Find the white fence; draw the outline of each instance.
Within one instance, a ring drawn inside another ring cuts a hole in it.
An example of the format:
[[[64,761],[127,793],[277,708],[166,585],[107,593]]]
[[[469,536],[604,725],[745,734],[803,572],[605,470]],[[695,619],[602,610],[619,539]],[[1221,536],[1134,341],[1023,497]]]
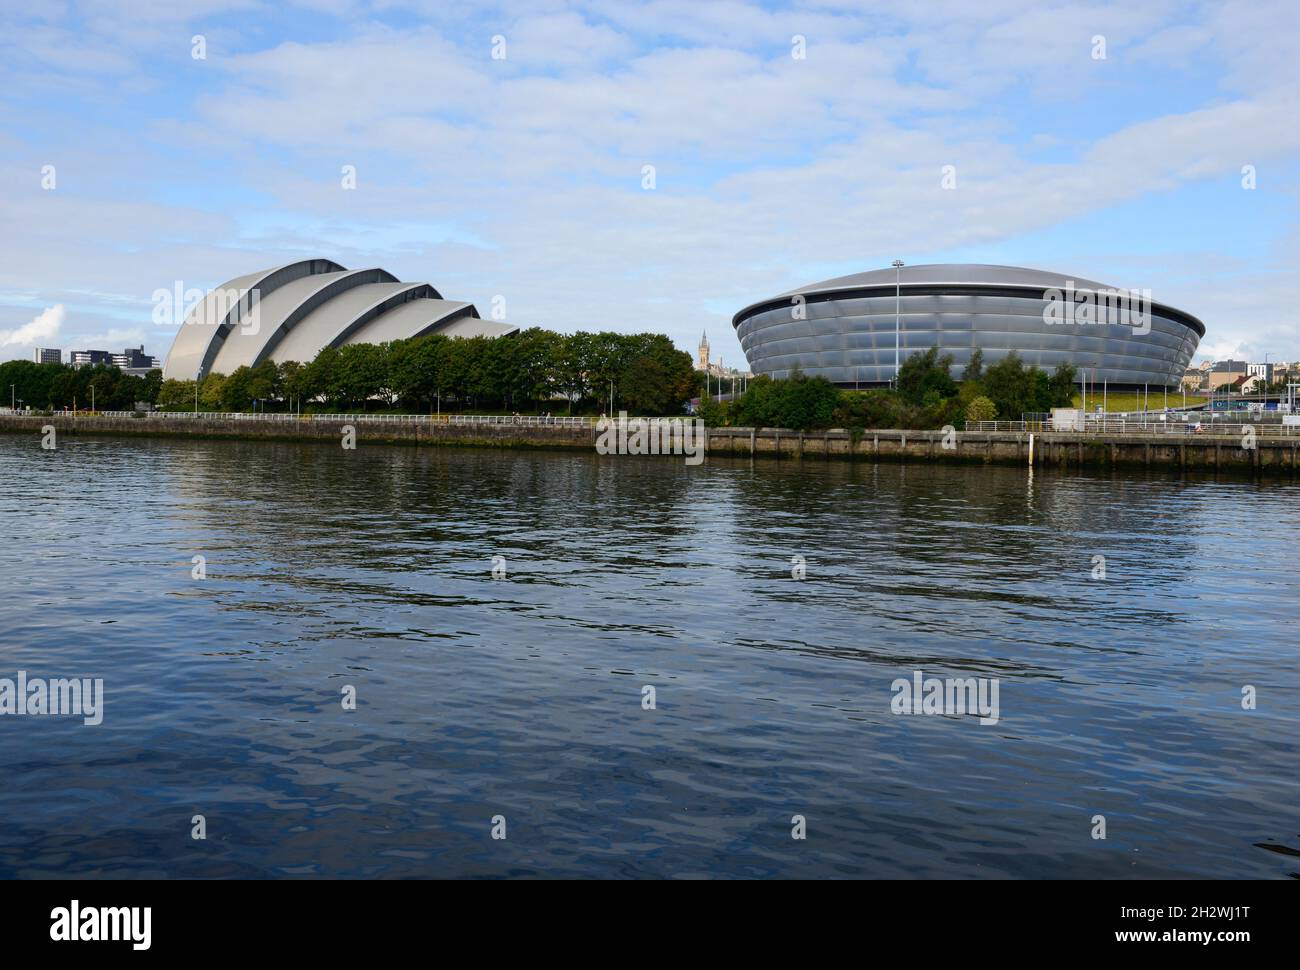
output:
[[[1114,415],[1101,416],[1089,415],[1084,431],[1053,429],[1051,421],[967,421],[964,428],[968,432],[1023,432],[1089,435],[1115,434],[1182,437],[1196,435],[1241,436],[1250,427],[1258,437],[1300,437],[1300,426],[1265,420],[1258,420],[1252,415],[1201,417],[1185,419],[1171,415],[1165,420],[1150,414],[1119,417]]]

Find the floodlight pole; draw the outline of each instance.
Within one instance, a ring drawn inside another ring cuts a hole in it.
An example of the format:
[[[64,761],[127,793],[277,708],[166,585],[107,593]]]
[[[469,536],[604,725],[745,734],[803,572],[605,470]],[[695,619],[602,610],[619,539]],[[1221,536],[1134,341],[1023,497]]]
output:
[[[896,270],[896,346],[895,365],[894,386],[896,390],[900,373],[900,335],[901,331],[900,322],[901,287],[901,268],[905,265],[902,260],[896,259],[891,264]]]

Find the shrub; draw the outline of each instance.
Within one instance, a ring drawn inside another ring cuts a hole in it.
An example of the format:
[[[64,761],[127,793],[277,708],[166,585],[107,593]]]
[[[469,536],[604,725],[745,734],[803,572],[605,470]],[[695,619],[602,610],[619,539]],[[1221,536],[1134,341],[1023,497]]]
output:
[[[803,430],[829,427],[842,397],[841,393],[831,382],[821,377],[807,377],[796,369],[787,380],[773,380],[763,377],[755,378],[747,392],[733,402],[731,410],[734,423],[741,426],[768,427],[779,427]]]
[[[990,421],[996,419],[997,411],[995,405],[988,397],[982,395],[974,398],[966,408],[966,421]]]
[[[957,387],[949,374],[954,362],[950,355],[939,357],[938,347],[932,347],[923,353],[908,356],[900,368],[897,381],[897,392],[909,404],[926,406],[957,394]]]
[[[730,402],[719,402],[710,397],[703,397],[697,409],[697,416],[709,427],[719,427],[729,425],[731,417],[730,413],[731,407]]]

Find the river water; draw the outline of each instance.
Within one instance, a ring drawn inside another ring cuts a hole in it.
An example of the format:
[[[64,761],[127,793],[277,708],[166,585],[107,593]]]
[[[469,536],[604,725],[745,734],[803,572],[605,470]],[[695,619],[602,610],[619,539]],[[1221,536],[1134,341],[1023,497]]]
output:
[[[1290,484],[965,467],[639,458],[541,452],[63,437],[51,453],[34,436],[0,436],[4,597],[0,604],[0,678],[103,678],[102,724],[67,715],[0,714],[0,876],[393,877],[473,876],[1286,878],[1300,876],[1300,659],[1297,655],[1299,488]],[[969,712],[898,714],[892,708],[919,670],[921,678],[972,678],[997,695],[996,720]]]

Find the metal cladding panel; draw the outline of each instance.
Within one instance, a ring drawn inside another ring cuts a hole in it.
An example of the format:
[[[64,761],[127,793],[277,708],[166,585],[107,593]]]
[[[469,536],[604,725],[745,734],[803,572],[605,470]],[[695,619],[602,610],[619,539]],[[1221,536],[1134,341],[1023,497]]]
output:
[[[1105,288],[1105,284],[1076,276],[1031,268],[988,264],[916,264],[902,267],[897,273],[897,281],[903,285],[913,284],[986,285],[1024,286],[1040,288],[1064,287],[1072,279],[1077,287]],[[892,267],[835,278],[797,288],[781,295],[821,292],[884,285],[895,286],[897,271]]]
[[[450,337],[472,338],[481,336],[494,338],[505,336],[518,332],[517,326],[498,321],[466,317],[461,317],[443,327],[438,328],[433,332]]]
[[[294,309],[259,352],[257,363],[269,359],[277,363],[288,361],[309,362],[334,339],[355,315],[354,307],[370,305],[378,295],[370,287],[387,287],[389,292],[422,284],[402,284],[383,269],[371,268],[347,273],[315,291]],[[353,295],[362,291],[366,294],[361,297]]]
[[[987,366],[1015,352],[1029,365],[1049,370],[1065,362],[1113,384],[1167,386],[1177,385],[1199,342],[1203,324],[1182,311],[1152,302],[1149,333],[1117,322],[1048,324],[1043,315],[1047,299],[1031,287],[1062,288],[1069,277],[1041,271],[981,266],[925,267],[904,268],[899,302],[899,359],[936,346],[954,358],[953,374],[957,378],[975,350],[981,349]],[[795,369],[843,384],[888,382],[895,374],[895,293],[861,292],[862,285],[893,284],[893,269],[834,279],[793,292],[809,294],[805,303],[779,298],[755,304],[735,316],[736,332],[753,372],[783,378]],[[1076,288],[1109,289],[1103,285],[1075,278]],[[951,293],[935,280],[951,280]],[[917,287],[909,293],[908,279]]]
[[[441,322],[452,316],[475,311],[471,303],[423,298],[416,298],[387,310],[358,329],[343,341],[344,345],[363,343],[377,344],[406,339],[431,331]]]
[[[241,325],[232,329],[219,350],[210,371],[228,375],[241,366],[254,366],[268,343],[279,333],[295,310],[319,291],[348,275],[348,271],[337,271],[304,277],[284,285],[260,299],[255,328],[249,325]]]
[[[249,320],[243,320],[244,313],[281,287],[301,278],[341,270],[342,266],[330,260],[309,259],[299,261],[235,279],[211,291],[187,318],[169,351],[164,376],[180,379],[201,378],[212,372],[213,365],[228,337],[242,324],[260,329],[256,316],[249,315]]]
[[[254,367],[266,360],[309,362],[325,347],[361,343],[381,343],[435,332],[455,336],[503,336],[519,329],[507,323],[480,320],[473,304],[446,300],[428,283],[402,283],[384,269],[374,268],[350,271],[328,259],[312,258],[236,278],[210,292],[191,312],[175,337],[164,366],[165,378],[192,379],[216,372],[228,374],[242,366]],[[250,290],[258,295],[255,302],[248,297]]]
[[[272,353],[272,358],[277,362],[293,360],[305,363],[310,361],[325,347],[331,345],[357,316],[380,300],[416,285],[397,282],[377,282],[358,285],[324,302],[304,316],[286,335]]]
[[[254,303],[244,305],[233,311],[217,329],[205,353],[199,371],[200,377],[214,372],[213,365],[225,342],[237,326],[241,329],[261,329],[255,321],[259,318],[252,314],[252,308],[279,288],[304,277],[344,270],[342,266],[332,261],[320,259],[309,259],[285,265],[268,272],[255,284],[254,291],[258,298]],[[269,340],[276,340],[276,335],[273,331]]]
[[[217,330],[218,325],[227,315],[238,300],[231,295],[250,289],[265,273],[259,272],[230,280],[206,294],[202,302],[189,313],[177,333],[165,359],[163,370],[164,379],[194,380],[205,354]]]
[[[426,283],[407,283],[381,289],[373,289],[364,294],[359,291],[355,296],[358,302],[364,295],[370,300],[358,309],[343,308],[341,313],[351,312],[351,319],[335,334],[329,346],[338,347],[350,342],[353,335],[367,328],[369,324],[388,312],[414,300],[436,298],[436,292]]]
[[[1076,289],[1107,290],[1112,288],[1097,281],[1061,273],[1018,267],[978,264],[924,264],[904,267],[896,277],[893,267],[836,278],[804,286],[743,308],[733,319],[733,326],[739,327],[741,321],[762,309],[781,307],[787,309],[802,300],[806,315],[825,312],[813,308],[821,301],[859,298],[892,299],[899,288],[905,296],[909,291],[948,294],[988,295],[998,293],[1009,295],[1019,291],[1019,295],[1040,298],[1046,289],[1064,289],[1071,285]],[[1154,309],[1168,311],[1165,315],[1181,321],[1203,337],[1205,330],[1202,322],[1181,310],[1153,301]]]

